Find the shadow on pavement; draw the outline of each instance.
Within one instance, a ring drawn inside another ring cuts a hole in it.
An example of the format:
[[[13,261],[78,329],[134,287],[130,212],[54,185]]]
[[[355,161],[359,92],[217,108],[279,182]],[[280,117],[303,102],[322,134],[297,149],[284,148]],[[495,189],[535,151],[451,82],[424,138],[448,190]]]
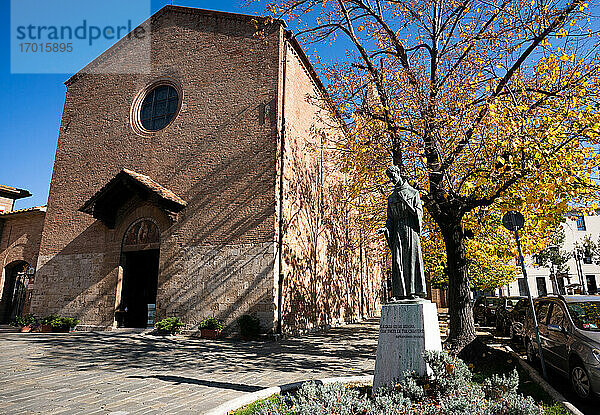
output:
[[[4,334],[0,335],[4,347],[10,347],[13,341],[15,347],[31,344],[41,348],[43,352],[28,356],[29,361],[49,367],[68,367],[73,371],[102,370],[120,371],[128,369],[141,369],[161,372],[176,370],[195,370],[204,373],[242,373],[263,372],[270,369],[280,372],[288,372],[312,370],[330,374],[344,373],[364,367],[366,362],[374,363],[378,328],[378,322],[374,321],[335,328],[326,332],[272,342],[221,340],[214,341],[182,337],[176,338],[163,338],[130,333],[98,332],[60,334]]]
[[[238,384],[227,382],[209,381],[178,376],[160,375],[138,376],[140,375],[131,375],[126,378],[139,379],[145,379],[152,378],[171,383],[180,385],[181,384],[199,385],[214,388],[223,389],[227,389],[244,392],[255,392],[264,388],[263,387]]]

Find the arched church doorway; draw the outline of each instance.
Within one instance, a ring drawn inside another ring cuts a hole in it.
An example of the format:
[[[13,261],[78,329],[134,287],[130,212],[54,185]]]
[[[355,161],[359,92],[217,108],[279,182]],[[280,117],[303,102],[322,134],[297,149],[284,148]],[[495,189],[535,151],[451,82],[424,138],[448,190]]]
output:
[[[2,296],[0,302],[0,323],[7,323],[12,322],[17,316],[21,316],[25,302],[26,291],[28,279],[26,274],[29,264],[24,261],[17,261],[10,264],[5,267],[5,277],[2,289]]]
[[[156,304],[159,265],[160,232],[158,227],[152,220],[143,219],[133,223],[125,234],[123,241],[121,259],[122,257],[123,276],[121,290],[121,300],[117,312],[117,323],[119,327],[140,328],[147,328],[148,304]]]

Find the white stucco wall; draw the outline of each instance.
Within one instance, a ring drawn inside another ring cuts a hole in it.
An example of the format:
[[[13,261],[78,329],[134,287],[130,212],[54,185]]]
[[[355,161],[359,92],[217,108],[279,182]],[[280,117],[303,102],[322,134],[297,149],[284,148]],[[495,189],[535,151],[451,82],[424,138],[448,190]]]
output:
[[[564,243],[561,249],[574,254],[576,244],[582,245],[585,237],[589,236],[593,242],[598,242],[600,234],[600,215],[584,216],[585,230],[579,230],[576,222],[575,217],[568,217],[562,225],[564,230],[565,238]],[[550,268],[537,266],[532,255],[525,258],[526,269],[529,285],[533,296],[538,296],[542,294],[538,288],[538,279],[544,279],[548,295],[554,293],[553,286],[550,276],[551,272]],[[585,264],[582,259],[581,264],[583,278],[587,281],[588,275],[591,282],[595,281],[596,286],[600,291],[600,266],[595,264]],[[580,283],[580,278],[578,275],[576,261],[573,254],[567,265],[568,267],[567,278],[564,278],[564,285]],[[515,281],[502,288],[502,295],[525,295],[525,292],[519,291],[519,280]],[[519,278],[523,277],[519,273]]]

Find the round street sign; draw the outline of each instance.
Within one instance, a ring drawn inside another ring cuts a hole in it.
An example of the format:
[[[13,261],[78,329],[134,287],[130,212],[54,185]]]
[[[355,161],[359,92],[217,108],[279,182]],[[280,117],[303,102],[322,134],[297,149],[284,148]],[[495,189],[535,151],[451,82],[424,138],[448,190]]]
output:
[[[502,219],[503,226],[510,231],[514,231],[520,229],[524,226],[524,219],[523,215],[519,212],[515,211],[510,211],[505,213]]]

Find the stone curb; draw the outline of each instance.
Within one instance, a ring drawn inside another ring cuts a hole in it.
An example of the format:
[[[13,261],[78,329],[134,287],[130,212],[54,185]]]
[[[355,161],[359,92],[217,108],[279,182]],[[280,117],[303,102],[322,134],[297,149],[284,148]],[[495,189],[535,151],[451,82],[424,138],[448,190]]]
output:
[[[298,389],[305,383],[309,382],[313,382],[324,385],[339,382],[343,383],[372,384],[373,379],[372,375],[362,376],[337,377],[303,381],[291,383],[259,390],[259,391],[247,394],[224,403],[215,408],[204,413],[204,415],[227,415],[230,411],[234,411],[250,404],[258,400],[265,399],[275,394],[282,393]]]
[[[585,415],[571,403],[559,392],[555,389],[544,379],[540,376],[534,368],[525,361],[509,346],[503,346],[513,357],[517,359],[522,368],[526,370],[531,378],[543,388],[553,399],[559,403],[569,412],[574,415]]]

